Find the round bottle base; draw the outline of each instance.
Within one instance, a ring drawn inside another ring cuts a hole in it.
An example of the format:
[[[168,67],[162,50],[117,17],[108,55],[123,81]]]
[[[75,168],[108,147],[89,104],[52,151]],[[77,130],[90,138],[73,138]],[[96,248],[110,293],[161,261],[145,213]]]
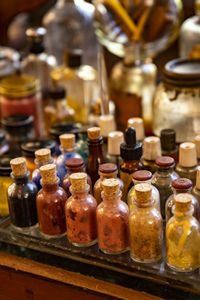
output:
[[[70,243],[74,246],[81,248],[82,247],[89,247],[95,245],[97,243],[97,239],[94,240],[88,243],[77,243],[73,242],[68,239]]]
[[[192,272],[199,268],[199,267],[198,265],[194,267],[186,268],[182,268],[170,265],[167,261],[167,266],[174,271],[184,273]]]
[[[35,225],[27,227],[19,227],[13,224],[11,224],[12,229],[17,232],[26,233],[28,234],[29,233],[34,230],[38,228],[38,223],[35,224]]]
[[[121,251],[114,251],[103,249],[99,247],[102,252],[106,254],[113,255],[118,255],[126,252],[130,249],[127,248]]]
[[[46,239],[59,238],[61,238],[65,236],[66,234],[66,232],[65,232],[61,234],[53,235],[49,235],[44,233],[40,231],[40,235]]]
[[[159,261],[160,259],[161,261],[162,255],[159,256],[155,258],[147,259],[141,259],[137,257],[136,257],[132,254],[130,254],[131,259],[136,262],[139,263],[155,263]]]

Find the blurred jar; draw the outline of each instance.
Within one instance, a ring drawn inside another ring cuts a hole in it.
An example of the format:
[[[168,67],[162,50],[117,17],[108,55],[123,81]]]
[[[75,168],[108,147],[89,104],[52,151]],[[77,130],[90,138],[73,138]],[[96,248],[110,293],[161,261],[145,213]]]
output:
[[[23,74],[15,74],[17,75],[12,75],[5,78],[0,81],[0,102],[2,118],[5,117],[17,114],[21,114],[32,115],[34,118],[34,124],[37,137],[41,137],[44,133],[44,129],[42,109],[41,96],[39,90],[39,83],[36,78],[29,75]]]
[[[153,130],[155,135],[160,136],[161,129],[172,128],[176,131],[176,139],[178,143],[189,141],[193,141],[195,136],[199,134],[200,120],[200,108],[199,104],[200,100],[200,60],[194,59],[176,59],[169,62],[165,65],[163,77],[163,82],[158,87],[156,91],[153,103]]]
[[[12,180],[10,176],[11,170],[12,172],[10,165],[10,161],[12,158],[7,157],[3,157],[1,158],[0,159],[0,188],[1,192],[0,203],[0,216],[8,215],[9,213],[8,205],[7,192],[8,187],[12,184],[13,181]]]

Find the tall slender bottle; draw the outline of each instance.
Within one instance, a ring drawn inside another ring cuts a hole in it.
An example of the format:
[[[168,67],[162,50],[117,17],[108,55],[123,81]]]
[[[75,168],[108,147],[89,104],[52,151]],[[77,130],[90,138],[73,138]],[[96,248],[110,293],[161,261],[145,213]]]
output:
[[[17,230],[25,231],[29,231],[36,225],[38,221],[37,217],[36,204],[37,189],[35,185],[29,181],[29,171],[27,171],[26,160],[21,157],[10,160],[12,171],[11,176],[14,182],[9,186],[8,191],[8,202],[11,222],[12,226]]]
[[[141,160],[142,152],[142,145],[140,142],[136,142],[136,132],[134,128],[130,127],[126,129],[125,136],[125,143],[122,143],[120,147],[120,153],[123,160],[120,167],[120,177],[124,184],[124,187],[122,196],[122,200],[126,201],[128,191],[131,186],[133,173],[138,170],[143,168],[143,165]]]
[[[65,233],[66,229],[65,222],[65,213],[64,209],[67,198],[65,191],[59,186],[59,179],[56,175],[56,164],[49,164],[41,167],[40,170],[42,177],[41,183],[42,187],[37,196],[37,209],[39,224],[40,232],[46,237],[58,237]]]
[[[106,162],[105,157],[104,157],[102,148],[103,140],[102,136],[100,136],[100,128],[98,127],[92,127],[87,130],[88,136],[88,141],[87,139],[89,151],[89,156],[87,165],[86,170],[89,175],[90,175],[92,182],[93,186],[99,177],[98,173],[99,165],[104,163]]]

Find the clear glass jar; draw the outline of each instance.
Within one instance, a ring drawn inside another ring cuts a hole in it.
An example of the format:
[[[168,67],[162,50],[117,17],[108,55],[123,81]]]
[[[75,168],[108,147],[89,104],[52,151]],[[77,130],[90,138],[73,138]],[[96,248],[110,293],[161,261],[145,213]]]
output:
[[[135,209],[130,213],[129,221],[130,235],[130,251],[131,257],[134,261],[142,263],[152,263],[157,261],[161,259],[162,255],[163,241],[163,233],[162,218],[160,212],[153,206],[152,195],[152,186],[146,183],[142,183],[135,186],[135,190],[136,194]]]
[[[11,158],[7,157],[3,157],[1,158],[0,159],[0,188],[1,192],[0,205],[0,216],[4,216],[9,214],[8,203],[7,192],[8,188],[12,183],[13,181],[11,177],[10,176],[11,171],[10,162]]]
[[[127,251],[129,246],[129,231],[128,224],[129,210],[127,204],[121,201],[121,195],[118,178],[113,178],[111,179],[105,179],[102,184],[103,186],[103,190],[102,194],[103,202],[100,203],[97,208],[97,219],[98,237],[98,241],[99,247],[104,253],[109,254],[120,254]]]
[[[178,143],[193,141],[195,136],[199,133],[200,113],[199,100],[200,102],[200,61],[193,59],[176,59],[169,62],[165,65],[163,76],[163,82],[157,88],[153,102],[153,130],[155,135],[160,136],[161,129],[172,128],[176,131],[176,139]]]
[[[190,194],[192,190],[192,181],[186,178],[179,178],[175,180],[172,183],[173,194],[170,196],[169,197],[166,202],[165,211],[166,222],[168,222],[168,221],[173,215],[172,209],[174,205],[174,199],[177,194],[184,193],[188,193]],[[200,220],[200,208],[198,200],[193,196],[192,197],[192,204],[194,208],[193,215],[199,222]]]
[[[128,194],[127,201],[129,208],[130,213],[132,212],[137,204],[136,203],[136,196],[135,187],[137,184],[146,183],[150,184],[151,186],[152,177],[152,173],[149,171],[144,170],[140,170],[133,173],[133,183],[134,185],[130,190]],[[152,206],[160,211],[160,196],[158,190],[155,186],[152,186]]]
[[[171,194],[173,194],[172,186],[172,182],[179,177],[178,174],[175,173],[174,168],[174,160],[173,158],[166,156],[162,156],[164,157],[161,157],[156,160],[157,170],[154,174],[152,178],[152,185],[153,185],[158,189],[160,196],[161,213],[163,218],[164,220],[165,218],[165,204],[168,198]]]
[[[188,194],[179,194],[175,196],[175,205],[173,209],[174,216],[168,221],[166,228],[166,250],[167,248],[166,257],[167,265],[174,270],[178,272],[189,272],[194,270],[199,267],[199,258],[200,236],[200,229],[199,222],[192,216],[193,212],[193,207],[191,204],[192,200],[192,196]]]

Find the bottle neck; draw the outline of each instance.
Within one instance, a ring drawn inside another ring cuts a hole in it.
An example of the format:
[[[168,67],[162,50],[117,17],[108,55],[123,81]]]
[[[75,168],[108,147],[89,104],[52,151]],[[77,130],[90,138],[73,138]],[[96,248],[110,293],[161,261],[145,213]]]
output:
[[[66,155],[70,153],[74,153],[76,149],[76,146],[72,147],[74,148],[68,149],[64,149],[61,145],[60,150],[63,155]]]
[[[56,182],[48,183],[43,183],[43,181],[41,178],[41,183],[40,181],[42,187],[44,191],[49,192],[55,192],[59,187],[60,179],[57,177],[55,181]]]
[[[173,192],[176,196],[176,194],[185,193],[191,193],[192,187],[190,188],[184,189],[180,189],[172,188],[173,190]]]
[[[79,166],[81,167],[75,167],[77,168],[71,167],[72,168],[67,167],[67,170],[69,174],[70,175],[74,173],[83,172],[85,172],[85,167],[83,166]]]
[[[191,208],[190,210],[185,212],[179,211],[175,208],[175,204],[172,209],[172,211],[174,215],[174,217],[180,221],[180,220],[189,218],[193,215],[194,211],[194,208],[191,204]]]
[[[152,197],[149,201],[145,202],[141,202],[137,201],[137,197],[135,201],[137,206],[138,207],[143,208],[147,208],[152,207],[154,202],[153,198]]]
[[[162,175],[166,176],[171,174],[171,172],[172,174],[174,170],[174,166],[166,168],[161,167],[157,167],[157,172]]]
[[[99,172],[101,182],[102,181],[105,179],[113,178],[117,178],[117,171],[115,172],[109,173],[105,173]]]
[[[147,183],[151,185],[152,179],[147,180],[143,181],[140,181],[133,179],[134,186],[135,185],[142,183]]]
[[[30,173],[28,170],[27,173],[23,175],[19,176],[15,176],[12,171],[11,176],[11,177],[16,184],[18,185],[25,184],[29,182],[29,177]]]
[[[121,190],[120,192],[114,195],[110,196],[105,195],[103,191],[101,194],[102,198],[104,203],[108,206],[114,206],[118,205],[118,204],[121,199],[121,194],[122,196]]]
[[[86,189],[82,190],[79,190],[77,191],[72,188],[72,186],[70,187],[70,191],[71,193],[73,198],[78,201],[84,201],[86,199],[90,188],[88,184],[87,185]]]
[[[59,99],[61,100],[57,100],[56,103],[56,107],[58,111],[60,111],[66,108],[66,100],[64,99]]]
[[[102,149],[103,139],[102,137],[97,140],[91,140],[87,139],[88,146],[89,152],[90,155],[94,156],[98,156],[100,152],[101,153],[102,153]]]
[[[53,158],[52,157],[49,161],[45,162],[39,162],[35,159],[34,163],[35,163],[38,169],[43,166],[49,164],[51,164],[55,162]]]

